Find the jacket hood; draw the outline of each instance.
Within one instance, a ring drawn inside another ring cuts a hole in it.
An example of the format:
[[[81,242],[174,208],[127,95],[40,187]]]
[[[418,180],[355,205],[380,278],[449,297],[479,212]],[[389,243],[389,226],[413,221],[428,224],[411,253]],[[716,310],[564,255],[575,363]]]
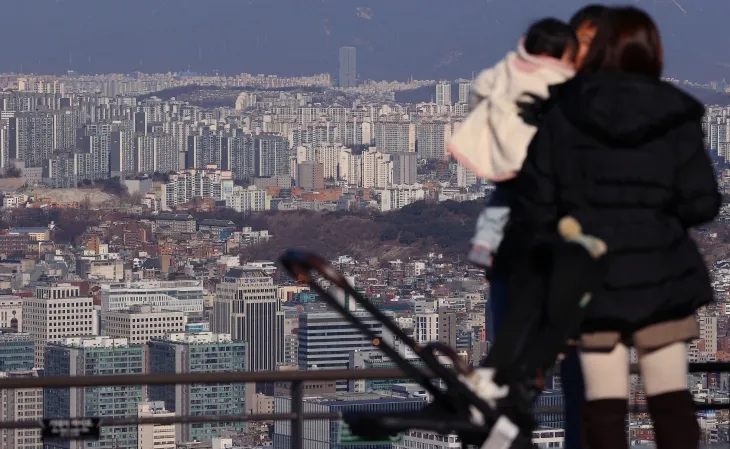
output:
[[[705,114],[705,108],[700,102],[670,83],[647,77],[617,73],[602,73],[589,75],[579,75],[563,84],[551,87],[551,94],[568,120],[576,126],[602,140],[629,145],[637,145],[653,139],[686,122],[700,119]]]

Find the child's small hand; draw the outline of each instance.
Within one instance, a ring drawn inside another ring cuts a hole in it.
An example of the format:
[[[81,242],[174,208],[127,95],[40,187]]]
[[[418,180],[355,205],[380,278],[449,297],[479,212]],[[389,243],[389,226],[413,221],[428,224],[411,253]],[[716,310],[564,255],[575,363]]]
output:
[[[468,260],[472,263],[480,267],[488,269],[492,266],[493,262],[493,253],[487,246],[479,244],[472,245],[472,247],[470,252],[468,256]]]

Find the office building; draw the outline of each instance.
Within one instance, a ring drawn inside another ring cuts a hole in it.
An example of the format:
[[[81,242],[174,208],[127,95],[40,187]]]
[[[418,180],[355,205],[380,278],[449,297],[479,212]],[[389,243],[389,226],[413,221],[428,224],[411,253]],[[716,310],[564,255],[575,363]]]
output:
[[[339,77],[338,79],[340,88],[353,88],[357,86],[356,57],[356,47],[342,47],[339,51]]]
[[[44,355],[48,365],[45,372],[46,376],[75,376],[140,375],[145,374],[145,346],[129,346],[127,339],[115,339],[107,337],[80,337],[63,339],[60,343],[48,344]],[[145,385],[134,386],[46,389],[44,401],[44,418],[88,417],[111,418],[129,418],[136,417],[138,413],[138,404],[145,400]],[[46,449],[90,449],[95,448],[138,449],[138,430],[136,425],[102,427],[100,440],[91,442],[79,441],[46,443]]]
[[[184,312],[177,310],[168,310],[163,308],[146,305],[136,305],[127,310],[109,311],[102,314],[102,334],[114,338],[126,338],[132,346],[145,344],[151,340],[164,338],[169,333],[175,333],[184,332],[186,323],[186,317]]]
[[[252,371],[272,371],[276,369],[277,364],[284,361],[284,315],[273,279],[262,270],[254,267],[243,267],[228,270],[216,290],[214,305],[213,331],[232,335],[233,340],[247,342],[247,370]]]
[[[323,395],[319,397],[304,398],[303,413],[392,413],[418,411],[427,404],[425,400],[417,398],[404,398],[371,393],[338,393]],[[304,423],[301,447],[306,448],[329,449],[339,449],[345,446],[339,444],[335,438],[339,431],[339,420],[311,420]],[[274,425],[273,446],[278,449],[292,449],[291,434],[291,425],[289,421],[276,421]],[[289,413],[291,409],[291,399],[287,397],[275,397],[274,402],[275,413]],[[385,444],[370,444],[365,447],[369,449],[392,449],[392,443]]]
[[[194,280],[159,281],[149,280],[151,281],[143,281],[101,285],[102,312],[126,310],[136,305],[148,305],[163,309],[189,313],[201,313],[203,309],[203,304],[205,293],[202,281]]]
[[[35,347],[33,338],[28,333],[4,333],[0,332],[0,372],[24,371],[33,370],[35,363]]]
[[[24,329],[33,339],[35,348],[35,368],[44,368],[44,349],[47,343],[57,343],[67,337],[97,335],[98,327],[91,297],[80,297],[80,287],[67,283],[57,283],[45,286],[37,287],[35,297],[24,298],[23,305]]]
[[[350,359],[350,354],[355,351],[368,350],[373,348],[371,340],[345,321],[339,313],[314,311],[316,312],[304,312],[299,315],[298,346],[298,365],[300,370],[331,369],[347,369]],[[357,311],[353,314],[359,318],[379,336],[382,332],[382,324],[366,312]],[[347,381],[338,381],[338,391],[347,391]]]
[[[154,340],[149,343],[150,374],[163,374],[204,372],[208,373],[246,371],[246,343],[232,341],[230,334],[218,334],[207,332],[191,334],[180,333],[168,335],[164,340]],[[177,385],[149,386],[149,400],[163,402],[168,410],[178,416],[242,415],[246,412],[244,384],[195,384],[191,385]],[[180,424],[176,426],[176,441],[203,441],[218,437],[225,431],[245,432],[246,426],[242,421],[219,422]]]

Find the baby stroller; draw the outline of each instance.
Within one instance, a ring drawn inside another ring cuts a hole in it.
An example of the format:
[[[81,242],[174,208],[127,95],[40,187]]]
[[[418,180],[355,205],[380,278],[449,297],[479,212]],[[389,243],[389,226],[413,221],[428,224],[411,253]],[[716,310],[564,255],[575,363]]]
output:
[[[510,311],[494,346],[480,368],[471,368],[459,357],[454,349],[437,342],[419,345],[358,291],[324,259],[314,254],[295,250],[287,251],[278,262],[296,279],[306,283],[346,319],[366,336],[410,378],[419,383],[433,398],[432,402],[418,412],[344,414],[343,419],[353,434],[369,440],[387,441],[399,433],[413,428],[444,434],[458,434],[464,448],[468,445],[480,446],[484,449],[523,449],[532,447],[532,432],[536,427],[531,408],[542,388],[541,375],[555,366],[555,361],[564,350],[568,341],[579,329],[585,308],[595,287],[603,275],[601,257],[606,251],[606,245],[596,238],[582,234],[579,223],[567,216],[560,223],[555,238],[535,246],[521,272],[517,274],[510,295]],[[430,373],[424,373],[378,336],[317,282],[315,274],[340,288],[422,360]],[[439,360],[440,354],[452,360],[454,368],[446,368]],[[437,387],[433,378],[441,379],[446,389]]]

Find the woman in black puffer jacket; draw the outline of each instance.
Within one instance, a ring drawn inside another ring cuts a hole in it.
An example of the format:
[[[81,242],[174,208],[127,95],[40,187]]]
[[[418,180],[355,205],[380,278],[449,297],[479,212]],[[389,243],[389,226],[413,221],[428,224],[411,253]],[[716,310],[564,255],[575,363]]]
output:
[[[657,28],[649,16],[635,8],[609,8],[602,19],[585,63],[576,78],[554,88],[551,98],[556,98],[531,144],[523,169],[515,181],[511,220],[496,263],[520,263],[517,254],[554,230],[559,218],[570,214],[581,223],[585,232],[605,240],[609,251],[607,255],[608,274],[601,288],[595,292],[581,331],[580,349],[587,401],[584,410],[584,427],[589,449],[627,449],[626,423],[629,389],[629,347],[636,347],[649,407],[654,421],[658,449],[688,449],[698,447],[699,435],[693,401],[687,387],[687,342],[699,336],[694,311],[714,299],[709,276],[700,254],[687,229],[711,221],[718,213],[721,200],[711,162],[704,147],[701,121],[705,107],[672,85],[659,80],[662,70],[662,48]]]

